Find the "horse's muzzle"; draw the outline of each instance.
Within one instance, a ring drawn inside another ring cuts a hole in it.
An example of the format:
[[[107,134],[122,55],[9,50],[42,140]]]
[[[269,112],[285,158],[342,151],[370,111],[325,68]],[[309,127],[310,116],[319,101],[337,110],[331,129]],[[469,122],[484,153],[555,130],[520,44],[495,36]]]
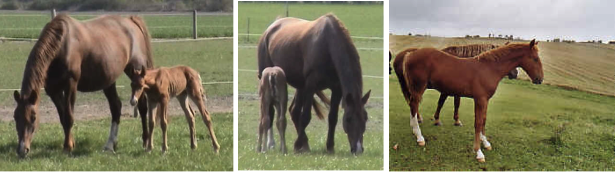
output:
[[[131,100],[130,99],[130,104],[133,106],[137,105],[138,101],[138,99],[137,98],[133,96]]]
[[[542,79],[536,78],[532,80],[532,83],[535,84],[540,84],[544,81]]]
[[[30,147],[26,147],[23,141],[21,141],[18,146],[17,151],[17,153],[20,158],[25,158],[27,154],[28,154],[30,149],[28,148]]]
[[[351,149],[351,153],[354,155],[360,155],[362,154],[364,150],[362,144],[359,142],[357,142],[354,148],[352,146]]]

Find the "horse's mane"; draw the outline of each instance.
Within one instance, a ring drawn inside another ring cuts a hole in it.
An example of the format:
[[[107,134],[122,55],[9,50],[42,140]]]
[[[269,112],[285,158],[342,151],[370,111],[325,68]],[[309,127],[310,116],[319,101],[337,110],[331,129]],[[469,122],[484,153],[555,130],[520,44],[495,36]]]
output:
[[[529,50],[530,47],[528,43],[517,43],[515,44],[511,44],[499,47],[499,48],[489,51],[483,53],[475,57],[477,59],[480,61],[497,61],[502,60],[510,54],[519,51],[524,51]],[[538,50],[537,46],[533,46],[535,47],[532,47],[532,51],[536,51]]]
[[[146,55],[146,65],[147,69],[150,69],[154,67],[153,62],[153,58],[151,46],[151,38],[145,23],[140,17],[136,16],[130,16],[129,18],[139,27],[142,32],[143,35],[145,40],[146,50],[147,54]]]
[[[63,44],[63,38],[67,31],[67,26],[71,18],[65,14],[58,14],[51,22],[47,23],[41,32],[40,36],[30,53],[25,66],[21,90],[22,95],[29,95],[31,91],[35,90],[36,91],[42,87],[47,77],[47,70],[50,64],[55,58],[60,51]]]
[[[450,54],[463,58],[473,57],[485,52],[498,47],[492,44],[469,44],[471,45],[455,46],[450,46],[446,48],[441,50]]]

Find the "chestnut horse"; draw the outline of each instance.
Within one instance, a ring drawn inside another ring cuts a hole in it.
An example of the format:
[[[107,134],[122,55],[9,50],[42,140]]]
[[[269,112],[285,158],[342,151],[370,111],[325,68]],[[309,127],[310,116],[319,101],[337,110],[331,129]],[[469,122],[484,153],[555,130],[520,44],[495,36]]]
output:
[[[268,67],[278,66],[284,70],[288,84],[297,89],[292,103],[297,107],[290,108],[292,121],[295,125],[298,135],[294,148],[295,152],[302,152],[310,150],[305,130],[311,119],[311,106],[315,103],[312,95],[327,88],[331,90],[330,109],[328,117],[329,127],[327,139],[327,149],[329,153],[334,152],[334,136],[338,118],[339,102],[344,101],[343,127],[347,135],[350,146],[350,153],[359,154],[363,152],[363,135],[368,117],[365,108],[365,104],[369,98],[369,91],[365,96],[361,97],[363,88],[360,58],[347,30],[339,19],[334,14],[326,14],[313,21],[309,21],[290,17],[278,19],[268,27],[260,39],[258,47],[258,58],[259,78],[261,78],[263,70]]]
[[[287,88],[286,77],[283,70],[277,66],[275,67],[269,67],[264,69],[262,75],[259,86],[260,106],[260,120],[259,127],[258,142],[256,152],[264,152],[269,148],[273,148],[275,145],[275,141],[272,128],[274,118],[277,111],[277,126],[280,138],[280,149],[282,153],[286,154],[287,152],[285,137],[285,132],[287,124],[286,115],[287,101],[288,97]],[[267,137],[267,143],[262,141]]]
[[[201,84],[201,78],[198,72],[191,68],[186,66],[176,66],[169,68],[161,68],[145,70],[133,70],[133,74],[131,78],[131,82],[132,94],[131,105],[135,106],[144,91],[147,96],[149,120],[149,135],[146,147],[146,151],[151,151],[153,147],[153,132],[157,119],[160,123],[162,132],[162,152],[164,153],[168,150],[167,139],[167,135],[168,117],[167,112],[170,99],[176,97],[180,104],[183,110],[189,126],[190,133],[191,149],[197,148],[194,114],[192,109],[188,100],[192,100],[197,106],[201,114],[203,120],[209,131],[214,152],[218,154],[220,146],[217,140],[210,115],[206,108],[205,103],[206,99],[204,90]]]
[[[450,46],[441,50],[442,51],[461,58],[470,58],[478,55],[489,50],[499,47],[499,46],[491,44],[469,44],[471,45],[455,46]],[[403,91],[406,87],[404,82],[402,82],[403,72],[402,73],[403,65],[403,59],[406,53],[410,53],[418,49],[416,48],[409,48],[397,54],[394,62],[394,66],[396,70],[396,74],[400,83],[400,87]],[[446,100],[449,95],[441,93],[436,111],[434,115],[435,123],[433,124],[437,126],[441,125],[439,118],[440,113],[442,107]],[[459,114],[458,112],[460,104],[460,96],[454,96],[454,115],[453,117],[455,126],[461,126],[462,124],[459,119]],[[516,68],[512,70],[507,74],[509,79],[516,79],[518,74],[518,70]],[[419,123],[422,123],[422,116],[418,112],[418,117]],[[409,101],[409,96],[404,94],[407,101]],[[432,89],[430,85],[428,85],[428,89]],[[510,43],[507,42],[503,45],[507,45]]]
[[[460,58],[433,48],[424,48],[415,50],[413,53],[406,53],[403,64],[403,80],[408,88],[403,90],[405,95],[410,95],[411,119],[410,124],[417,139],[417,143],[421,146],[425,146],[425,141],[421,133],[417,117],[419,103],[426,88],[430,85],[437,90],[444,94],[473,98],[475,103],[475,131],[474,150],[477,155],[476,159],[480,162],[485,162],[485,157],[480,148],[481,141],[486,149],[489,150],[492,148],[485,135],[485,127],[487,107],[489,99],[493,96],[501,79],[511,70],[517,67],[521,67],[529,76],[534,84],[541,84],[543,79],[543,73],[541,61],[539,57],[537,43],[533,40],[528,44],[510,44],[481,54],[473,58]]]
[[[153,65],[150,41],[150,37],[145,24],[140,17],[133,16],[126,18],[118,16],[103,16],[84,22],[80,22],[64,14],[60,14],[44,27],[38,40],[31,51],[26,64],[22,80],[21,93],[14,91],[14,97],[17,104],[14,114],[19,141],[17,152],[20,157],[25,157],[29,151],[31,142],[38,123],[37,117],[38,105],[40,98],[40,89],[43,88],[56,106],[64,132],[64,152],[71,152],[74,148],[74,142],[71,130],[73,123],[73,111],[77,91],[88,92],[103,90],[110,106],[112,118],[109,137],[103,149],[113,151],[117,145],[117,137],[121,111],[121,103],[117,93],[115,83],[123,71],[130,77],[132,68],[145,66],[150,69]],[[147,110],[147,104],[139,104],[143,127],[147,127],[143,118]],[[146,141],[146,128],[143,128],[143,140]]]

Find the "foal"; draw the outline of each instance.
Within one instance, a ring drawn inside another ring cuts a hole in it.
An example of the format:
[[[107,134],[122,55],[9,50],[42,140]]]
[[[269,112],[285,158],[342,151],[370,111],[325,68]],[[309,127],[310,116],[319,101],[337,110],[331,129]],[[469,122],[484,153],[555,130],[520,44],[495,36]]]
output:
[[[269,147],[272,148],[275,146],[275,142],[273,134],[272,125],[274,117],[274,107],[278,114],[277,124],[276,123],[280,137],[280,150],[285,154],[287,151],[285,139],[285,132],[287,124],[286,118],[287,96],[287,86],[285,73],[280,67],[274,66],[276,67],[268,67],[263,70],[259,88],[259,92],[261,107],[261,111],[258,140],[257,152],[265,152]],[[267,144],[262,142],[263,138],[268,138]]]
[[[214,132],[210,116],[204,104],[206,99],[204,90],[201,84],[201,78],[198,72],[186,66],[178,66],[170,68],[160,68],[148,70],[133,70],[134,76],[131,80],[132,94],[131,104],[134,106],[143,92],[147,95],[149,120],[149,139],[147,142],[146,150],[151,151],[153,144],[153,130],[156,124],[156,120],[160,120],[161,125],[163,141],[162,151],[164,152],[168,149],[167,142],[167,110],[170,98],[176,97],[180,104],[184,112],[190,128],[191,148],[195,149],[197,146],[195,134],[194,119],[194,115],[189,103],[188,98],[190,98],[197,106],[202,115],[203,120],[208,128],[211,138],[214,152],[218,153],[219,149],[219,145]],[[159,105],[160,107],[155,115],[154,112]]]

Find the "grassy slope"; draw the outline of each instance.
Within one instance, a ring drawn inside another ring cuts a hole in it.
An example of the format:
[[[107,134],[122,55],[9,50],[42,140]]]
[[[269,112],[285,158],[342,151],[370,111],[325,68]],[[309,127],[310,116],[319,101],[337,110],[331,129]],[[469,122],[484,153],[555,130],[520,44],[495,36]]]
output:
[[[38,38],[40,32],[46,23],[50,21],[50,16],[46,13],[42,14],[42,13],[33,12],[31,13],[15,13],[0,13],[0,37],[21,38]],[[147,15],[143,16],[149,28],[150,33],[153,38],[185,38],[192,37],[192,13],[182,13],[185,15],[170,15],[166,16],[160,15]],[[233,15],[198,15],[197,28],[199,38],[200,37],[231,37],[233,34],[232,25]],[[84,20],[96,17],[92,15],[75,15],[73,17],[79,20]]]
[[[487,163],[480,164],[475,161],[472,146],[474,132],[473,127],[473,101],[469,99],[462,99],[460,114],[464,127],[453,127],[451,98],[444,107],[441,116],[444,126],[434,127],[431,119],[436,107],[439,93],[433,90],[428,90],[423,97],[420,110],[426,120],[421,129],[427,141],[427,147],[417,147],[409,122],[409,109],[400,91],[397,79],[392,75],[389,80],[390,102],[389,106],[390,124],[390,146],[398,144],[399,150],[390,149],[390,170],[613,170],[615,154],[614,108],[615,98],[578,91],[572,91],[546,85],[533,85],[527,81],[517,80],[513,81],[505,79],[500,85],[497,92],[491,100],[488,112],[486,133],[495,150],[485,152]],[[595,45],[544,43],[540,44],[545,73],[545,79],[548,83],[570,85],[586,90],[600,90],[610,94],[613,82],[600,85],[599,76],[611,69],[613,55],[606,55],[612,49],[601,44],[599,49]],[[394,53],[406,47],[424,47],[431,46],[443,49],[446,45],[476,43],[490,43],[503,44],[503,41],[405,37],[392,36],[390,46]],[[567,73],[581,73],[587,77],[569,77]],[[588,79],[586,85],[574,85],[579,79]],[[555,66],[563,66],[571,70],[565,71],[554,70]],[[580,61],[579,53],[591,55]],[[555,53],[560,50],[571,53]],[[584,66],[579,68],[572,68],[572,66]]]
[[[364,78],[364,92],[371,88],[372,94],[368,108],[369,120],[364,142],[366,151],[363,155],[356,157],[349,154],[349,147],[346,135],[343,131],[340,119],[336,132],[336,153],[332,155],[325,154],[326,130],[327,123],[314,118],[306,131],[310,139],[311,153],[300,155],[290,153],[282,156],[278,150],[262,154],[255,152],[259,103],[256,98],[258,80],[255,72],[245,72],[239,71],[239,92],[240,96],[239,107],[239,170],[254,170],[264,169],[275,170],[284,170],[340,169],[373,170],[382,169],[382,160],[383,156],[382,147],[382,127],[383,123],[382,110],[382,80],[378,78]],[[358,5],[354,6],[293,4],[289,7],[291,16],[301,16],[307,19],[313,19],[332,10],[345,24],[352,35],[373,36],[382,36],[382,26],[373,23],[382,23],[382,5],[368,6]],[[267,3],[249,3],[239,2],[239,27],[240,33],[245,33],[245,16],[250,16],[250,32],[259,34],[274,20],[276,16],[284,14],[283,5]],[[369,64],[381,64],[382,51],[359,51],[363,71],[363,75],[382,76],[382,65],[365,65]],[[256,70],[256,48],[239,48],[239,69]],[[288,114],[289,124],[287,128],[287,145],[292,153],[292,147],[296,136],[296,132]],[[359,47],[382,47],[382,40],[362,40],[354,39],[355,45]],[[240,37],[240,45],[255,45],[257,37],[252,37],[250,42],[245,41],[245,37]],[[294,89],[290,88],[289,94],[293,93]],[[362,11],[362,13],[357,13],[353,11]]]

